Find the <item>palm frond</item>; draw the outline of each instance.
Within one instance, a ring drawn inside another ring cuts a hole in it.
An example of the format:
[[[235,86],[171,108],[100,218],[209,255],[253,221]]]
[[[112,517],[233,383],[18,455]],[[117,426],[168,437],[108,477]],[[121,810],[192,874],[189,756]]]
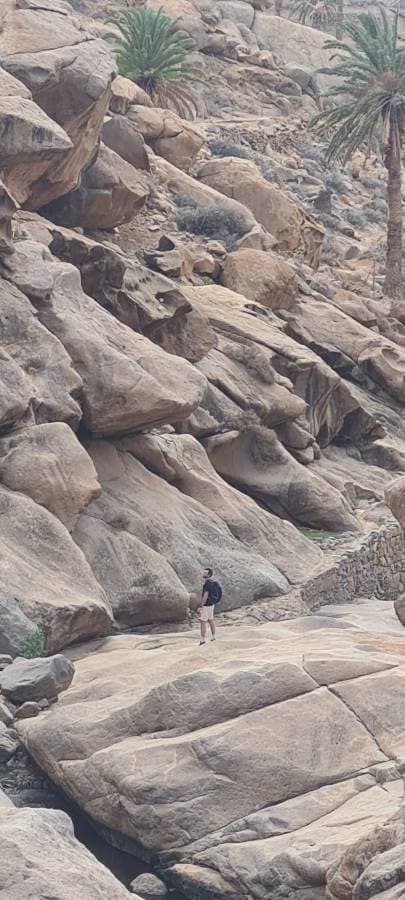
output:
[[[187,83],[200,80],[202,76],[200,68],[193,63],[190,55],[195,46],[191,37],[180,29],[180,19],[172,19],[160,8],[157,12],[147,7],[137,7],[123,11],[114,23],[118,30],[110,36],[115,47],[118,67],[120,74],[134,81],[148,93],[154,103],[174,110],[186,118],[194,118],[196,114],[196,105]]]
[[[335,83],[326,94],[335,101],[334,107],[324,110],[315,117],[313,124],[321,136],[328,138],[327,158],[347,160],[358,150],[368,146],[373,138],[377,138],[383,153],[387,149],[388,141],[394,139],[394,145],[400,146],[403,140],[405,120],[405,50],[400,45],[397,16],[390,18],[384,10],[377,13],[363,13],[345,26],[345,40],[328,40],[325,46],[332,52],[331,65],[320,70],[334,79]]]

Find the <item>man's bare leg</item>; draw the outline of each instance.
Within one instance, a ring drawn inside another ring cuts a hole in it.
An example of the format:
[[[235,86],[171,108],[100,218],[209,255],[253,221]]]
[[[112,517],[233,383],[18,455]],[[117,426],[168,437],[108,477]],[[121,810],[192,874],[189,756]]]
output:
[[[211,632],[211,640],[215,640],[215,636],[216,632],[215,623],[213,619],[211,620],[209,620],[209,625]]]
[[[206,622],[201,620],[200,621],[200,644],[205,643],[206,631]]]

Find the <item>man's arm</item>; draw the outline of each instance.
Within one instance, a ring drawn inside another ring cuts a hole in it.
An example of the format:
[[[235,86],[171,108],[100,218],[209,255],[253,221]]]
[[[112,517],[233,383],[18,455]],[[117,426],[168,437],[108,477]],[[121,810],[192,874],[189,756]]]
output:
[[[207,590],[203,592],[202,597],[202,606],[206,605],[209,595],[209,594],[208,590]]]

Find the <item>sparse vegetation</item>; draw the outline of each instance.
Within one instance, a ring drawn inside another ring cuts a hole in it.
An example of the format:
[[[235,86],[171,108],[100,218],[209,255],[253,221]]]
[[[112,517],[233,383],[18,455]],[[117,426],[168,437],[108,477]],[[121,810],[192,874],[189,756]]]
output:
[[[181,195],[176,198],[178,208],[176,219],[178,230],[187,231],[223,242],[228,250],[252,228],[252,222],[249,217],[239,210],[220,202],[204,205],[200,205],[190,197],[186,200],[185,195]]]
[[[385,293],[392,297],[400,296],[402,288],[402,162],[401,156],[405,131],[405,49],[398,35],[398,10],[392,18],[381,9],[378,14],[364,13],[344,27],[348,41],[328,41],[325,47],[333,52],[333,62],[323,72],[333,77],[335,84],[328,93],[338,101],[334,108],[322,111],[314,120],[314,124],[320,134],[328,138],[327,159],[347,161],[357,151],[369,148],[373,140],[377,140],[387,171],[387,202],[388,206]]]
[[[44,631],[41,626],[39,626],[21,642],[19,651],[19,655],[28,659],[46,656],[45,639]]]
[[[325,189],[331,191],[337,194],[342,194],[347,193],[348,185],[344,178],[337,172],[332,172],[326,176],[325,183]]]
[[[367,228],[367,219],[365,214],[363,210],[353,207],[351,208],[347,208],[344,212],[344,218],[353,228],[361,230]]]
[[[301,24],[328,30],[337,20],[337,4],[336,0],[293,0],[291,11],[294,17],[296,17]]]
[[[179,28],[179,19],[172,19],[164,13],[163,8],[156,11],[147,7],[135,7],[123,11],[114,23],[120,32],[111,34],[116,49],[119,72],[139,85],[149,95],[156,106],[171,108],[186,118],[193,118],[197,110],[188,83],[201,78],[201,72],[193,63],[191,59],[194,43],[190,36]]]
[[[215,140],[210,144],[210,148],[214,156],[219,157],[235,157],[245,159],[252,159],[253,156],[251,148],[238,143],[224,140]]]

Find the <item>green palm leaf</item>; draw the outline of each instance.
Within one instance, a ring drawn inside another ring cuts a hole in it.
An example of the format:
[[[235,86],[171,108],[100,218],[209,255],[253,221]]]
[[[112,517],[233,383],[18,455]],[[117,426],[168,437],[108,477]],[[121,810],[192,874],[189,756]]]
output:
[[[191,62],[190,55],[194,48],[194,43],[190,36],[180,29],[179,19],[172,19],[164,13],[163,8],[155,11],[147,7],[129,9],[121,13],[115,23],[119,32],[110,35],[115,46],[118,66],[120,74],[133,80],[147,92],[155,104],[171,108],[187,118],[194,118],[197,109],[191,91],[186,83],[201,80],[201,70]]]
[[[345,163],[357,150],[368,150],[373,140],[377,141],[383,155],[388,174],[387,196],[389,213],[388,224],[386,272],[386,291],[392,296],[396,296],[401,286],[402,245],[401,154],[405,131],[405,50],[398,35],[398,13],[390,18],[384,10],[377,13],[364,13],[345,26],[346,40],[329,40],[325,45],[331,52],[331,65],[321,70],[335,81],[328,93],[334,104],[317,115],[312,122],[318,133],[328,141],[326,153],[328,161],[341,160]]]

